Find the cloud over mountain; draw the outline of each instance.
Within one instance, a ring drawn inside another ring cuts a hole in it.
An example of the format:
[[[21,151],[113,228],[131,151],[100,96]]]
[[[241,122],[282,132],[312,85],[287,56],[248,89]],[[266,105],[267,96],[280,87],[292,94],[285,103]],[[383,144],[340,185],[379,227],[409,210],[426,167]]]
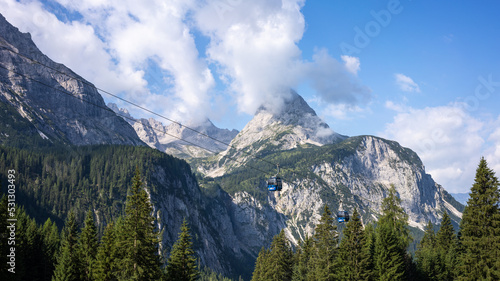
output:
[[[212,108],[220,108],[219,102],[237,105],[239,112],[253,114],[259,106],[265,103],[279,106],[288,95],[290,88],[295,88],[303,82],[311,85],[317,96],[327,103],[355,105],[370,99],[370,90],[361,84],[356,75],[359,70],[359,59],[351,56],[344,64],[328,54],[326,49],[318,49],[311,60],[304,59],[298,45],[305,31],[305,20],[301,10],[306,2],[302,0],[240,1],[171,1],[167,3],[152,1],[85,1],[63,0],[50,4],[41,1],[19,2],[12,0],[0,0],[1,5],[0,12],[7,15],[9,21],[24,31],[30,32],[41,50],[57,61],[64,63],[103,89],[120,95],[150,109],[178,120],[203,119],[214,114]],[[26,10],[30,11],[31,18],[26,18]],[[135,116],[141,116],[143,112],[133,112]],[[228,94],[229,98],[219,97]]]

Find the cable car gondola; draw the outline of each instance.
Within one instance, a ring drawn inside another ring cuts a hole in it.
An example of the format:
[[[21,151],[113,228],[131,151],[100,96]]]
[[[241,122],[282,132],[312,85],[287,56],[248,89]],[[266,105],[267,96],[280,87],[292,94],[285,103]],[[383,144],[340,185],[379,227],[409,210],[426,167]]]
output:
[[[349,213],[346,211],[340,210],[342,211],[338,211],[337,216],[337,220],[339,223],[348,222],[349,220]]]
[[[343,209],[342,204],[342,200],[340,200],[339,209],[340,209],[337,214],[337,219],[338,223],[342,223],[350,221],[349,220],[349,213],[347,211],[341,210]]]
[[[269,192],[270,191],[281,191],[282,189],[282,180],[280,176],[279,175],[279,165],[277,165],[278,172],[276,175],[269,178],[267,184]]]

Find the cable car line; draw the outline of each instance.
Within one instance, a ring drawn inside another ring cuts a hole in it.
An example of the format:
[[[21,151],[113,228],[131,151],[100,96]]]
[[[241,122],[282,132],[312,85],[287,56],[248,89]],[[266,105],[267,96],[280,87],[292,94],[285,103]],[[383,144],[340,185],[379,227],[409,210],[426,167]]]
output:
[[[165,116],[155,112],[149,109],[130,101],[110,92],[100,88],[82,78],[76,77],[60,70],[40,62],[28,56],[6,47],[0,45],[0,48],[4,49],[14,54],[15,54],[43,67],[50,69],[69,78],[87,85],[94,88],[99,91],[125,102],[142,110],[164,119],[183,127],[203,136],[234,149],[238,152],[241,152],[253,158],[274,166],[279,165],[256,155],[252,153],[237,149],[237,148],[229,143],[219,140],[206,134]],[[159,131],[173,137],[195,146],[206,150],[214,154],[219,153],[208,149],[191,142],[163,131]],[[244,163],[229,156],[223,155],[223,157],[230,159],[242,164]],[[134,119],[124,116],[121,114],[115,113],[123,118],[133,121],[138,121]],[[304,178],[308,178],[295,172],[294,173]],[[268,173],[259,169],[255,169],[266,174]],[[150,126],[146,126],[154,130],[158,131]],[[20,73],[15,73],[22,76],[26,76]],[[106,107],[105,110],[113,111]],[[43,84],[43,82],[37,81],[36,82]],[[50,85],[44,85],[52,88]],[[27,77],[28,78],[35,81],[34,79]],[[99,105],[94,105],[99,107]]]
[[[84,78],[80,79],[69,74],[61,71],[55,68],[42,63],[36,60],[25,55],[3,46],[0,47],[8,51],[17,55],[25,58],[33,62],[42,66],[50,69],[58,73],[66,76],[72,79],[92,87],[99,91],[116,98],[127,103],[145,111],[154,115],[162,118],[194,132],[222,144],[227,146],[233,148],[238,151],[238,149],[229,143],[224,142],[217,139],[197,130],[192,128],[172,119],[151,110],[135,103],[122,98],[117,95],[105,90],[100,88],[89,82],[83,79]],[[276,163],[273,163],[254,154],[241,150],[239,151],[243,153],[254,158],[272,165],[276,165]],[[137,120],[132,119],[133,122]]]
[[[33,78],[18,72],[12,70],[7,68],[0,64],[0,67],[10,72],[18,75],[40,84],[60,92],[74,98],[99,108],[113,113],[125,119],[134,120],[133,118],[116,113],[112,110],[106,106],[102,106],[94,103],[85,99],[75,96],[68,91],[64,89],[60,89],[52,86]],[[162,131],[155,128],[150,125],[146,126],[153,130],[164,133],[187,143],[205,150],[215,154],[219,153],[217,152],[201,146],[192,142],[168,133],[166,131]],[[220,155],[223,157],[245,165],[262,173],[266,173],[267,172],[260,169],[250,165],[246,164],[239,160],[233,157],[225,155]]]
[[[253,158],[274,166],[274,165],[278,165],[278,173],[277,175],[269,179],[276,178],[276,189],[281,190],[282,182],[285,178],[278,175],[279,173],[279,165],[256,155],[252,153],[237,149],[237,148],[229,143],[219,140],[206,134],[167,117],[135,103],[127,100],[117,95],[103,89],[97,87],[93,84],[81,78],[76,77],[50,66],[40,62],[23,54],[13,50],[4,46],[0,46],[3,49],[31,61],[34,63],[52,70],[67,77],[92,87],[99,91],[125,102],[136,107],[154,115],[162,118],[194,132],[222,144],[234,149],[238,152],[241,152]],[[115,112],[106,106],[99,105],[73,95],[69,91],[56,88],[38,80],[0,65],[0,67],[6,70],[55,90],[82,101],[107,111],[109,111],[125,119],[133,121],[138,121],[135,119]],[[207,151],[214,154],[218,154],[219,152],[203,147],[197,144],[166,132],[155,128],[150,125],[146,125],[142,124],[142,125],[154,130],[165,134]],[[229,159],[241,164],[245,165],[262,173],[267,174],[268,172],[247,164],[242,161],[227,155],[219,155],[225,158]],[[293,173],[305,179],[307,177],[293,170]],[[352,195],[371,202],[374,203],[374,202],[358,195]],[[279,184],[278,183],[278,178],[280,179]]]

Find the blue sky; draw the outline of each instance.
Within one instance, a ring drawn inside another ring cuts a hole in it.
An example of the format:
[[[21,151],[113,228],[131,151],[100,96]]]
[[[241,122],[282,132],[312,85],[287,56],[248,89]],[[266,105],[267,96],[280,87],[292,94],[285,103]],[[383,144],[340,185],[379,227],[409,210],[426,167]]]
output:
[[[100,88],[120,95],[166,116],[184,122],[209,118],[220,127],[241,130],[252,117],[252,113],[263,103],[279,106],[289,87],[297,90],[335,132],[351,136],[369,134],[395,140],[417,152],[436,181],[452,192],[466,192],[471,186],[480,157],[484,156],[493,169],[500,171],[500,25],[497,15],[500,5],[497,1],[411,1],[407,0],[367,1],[240,0],[134,1],[105,0],[101,1],[26,1],[0,0],[0,13],[23,32],[30,32],[37,46],[52,59],[65,64]],[[105,100],[128,108],[135,117],[148,117],[143,113],[103,94]]]

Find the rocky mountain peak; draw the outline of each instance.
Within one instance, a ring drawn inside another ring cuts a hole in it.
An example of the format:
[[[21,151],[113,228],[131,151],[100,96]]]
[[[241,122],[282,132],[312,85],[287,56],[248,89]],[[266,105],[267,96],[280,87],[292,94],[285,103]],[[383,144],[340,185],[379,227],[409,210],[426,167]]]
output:
[[[248,146],[256,142],[268,141],[269,144],[275,145],[283,149],[292,149],[302,144],[309,143],[319,146],[330,143],[334,143],[345,139],[346,137],[334,132],[322,119],[317,116],[315,112],[299,94],[292,90],[289,96],[285,98],[281,106],[274,108],[269,105],[261,106],[254,117],[236,137],[233,141],[233,145],[240,149]]]
[[[275,119],[280,120],[285,124],[289,123],[294,120],[300,120],[301,117],[313,116],[317,116],[316,112],[314,111],[300,95],[293,90],[291,90],[288,96],[283,99],[283,103],[280,105],[275,105],[267,104],[260,107],[257,111],[255,115],[264,114],[272,114]]]

